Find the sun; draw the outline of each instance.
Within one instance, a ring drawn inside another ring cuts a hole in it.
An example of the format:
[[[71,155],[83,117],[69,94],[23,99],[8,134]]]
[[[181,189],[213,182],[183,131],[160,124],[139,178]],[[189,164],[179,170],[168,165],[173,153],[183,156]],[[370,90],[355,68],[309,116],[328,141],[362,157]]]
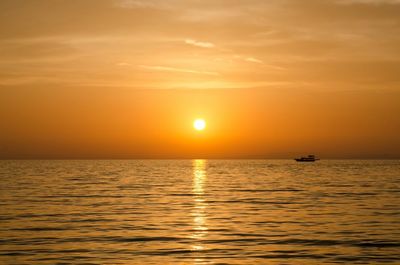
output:
[[[206,123],[204,119],[197,119],[193,122],[193,126],[195,130],[200,131],[204,130],[206,126]]]

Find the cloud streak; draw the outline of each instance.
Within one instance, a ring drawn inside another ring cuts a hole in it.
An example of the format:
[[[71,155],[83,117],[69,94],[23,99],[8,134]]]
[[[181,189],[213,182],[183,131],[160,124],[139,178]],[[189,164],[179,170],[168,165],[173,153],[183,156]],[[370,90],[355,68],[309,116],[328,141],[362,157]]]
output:
[[[203,48],[213,48],[216,46],[212,43],[208,42],[204,42],[198,41],[191,39],[186,39],[185,42],[186,44],[195,46]]]
[[[157,2],[146,0],[148,1],[132,0],[120,0],[116,2],[116,4],[117,6],[123,8],[159,8],[163,6],[159,3],[155,3]]]
[[[142,68],[150,70],[158,71],[175,72],[183,73],[198,74],[216,76],[220,74],[216,72],[204,71],[200,71],[191,69],[181,68],[170,67],[162,66],[143,65],[142,65],[139,65],[140,68]]]
[[[261,60],[251,57],[248,57],[244,59],[245,61],[254,63],[263,64],[265,63]]]
[[[371,4],[375,5],[390,4],[400,4],[400,0],[336,0],[337,3],[345,5],[358,4]]]

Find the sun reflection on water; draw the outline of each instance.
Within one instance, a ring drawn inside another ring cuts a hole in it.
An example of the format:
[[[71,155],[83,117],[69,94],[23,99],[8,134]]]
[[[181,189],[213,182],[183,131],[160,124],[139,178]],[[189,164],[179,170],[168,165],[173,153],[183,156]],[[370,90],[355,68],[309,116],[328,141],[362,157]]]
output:
[[[201,241],[204,239],[208,232],[207,223],[207,217],[206,212],[208,204],[205,200],[204,196],[205,192],[206,172],[206,160],[193,160],[193,186],[192,190],[194,201],[194,205],[191,214],[193,218],[193,232],[192,237],[194,240],[194,244],[190,247],[194,251],[201,251],[205,249],[205,248]],[[200,263],[204,262],[204,260],[196,257],[195,262]]]

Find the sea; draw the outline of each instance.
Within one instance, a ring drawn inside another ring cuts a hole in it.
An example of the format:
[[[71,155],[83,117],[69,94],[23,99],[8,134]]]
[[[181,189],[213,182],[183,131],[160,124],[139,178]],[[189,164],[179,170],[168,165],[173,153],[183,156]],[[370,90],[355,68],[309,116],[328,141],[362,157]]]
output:
[[[0,162],[0,264],[234,264],[400,264],[400,160],[323,160],[312,163],[299,163],[293,160],[139,160],[17,161],[5,160]]]

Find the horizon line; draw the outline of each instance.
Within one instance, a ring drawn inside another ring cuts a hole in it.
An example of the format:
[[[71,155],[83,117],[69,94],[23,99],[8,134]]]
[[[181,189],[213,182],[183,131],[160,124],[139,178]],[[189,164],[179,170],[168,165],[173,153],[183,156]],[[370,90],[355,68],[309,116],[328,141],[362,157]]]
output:
[[[133,158],[125,157],[114,158],[100,157],[56,157],[58,158],[50,157],[40,157],[36,158],[32,157],[23,157],[21,158],[0,158],[0,161],[33,161],[37,160],[60,161],[71,160],[69,161],[77,160],[75,161],[81,160],[79,161],[88,160],[86,161],[95,160],[104,160],[102,161],[111,160],[294,160],[295,157],[242,157],[182,157],[137,157]],[[400,160],[400,157],[328,157],[326,158],[321,158],[320,157],[321,161],[328,160]]]

